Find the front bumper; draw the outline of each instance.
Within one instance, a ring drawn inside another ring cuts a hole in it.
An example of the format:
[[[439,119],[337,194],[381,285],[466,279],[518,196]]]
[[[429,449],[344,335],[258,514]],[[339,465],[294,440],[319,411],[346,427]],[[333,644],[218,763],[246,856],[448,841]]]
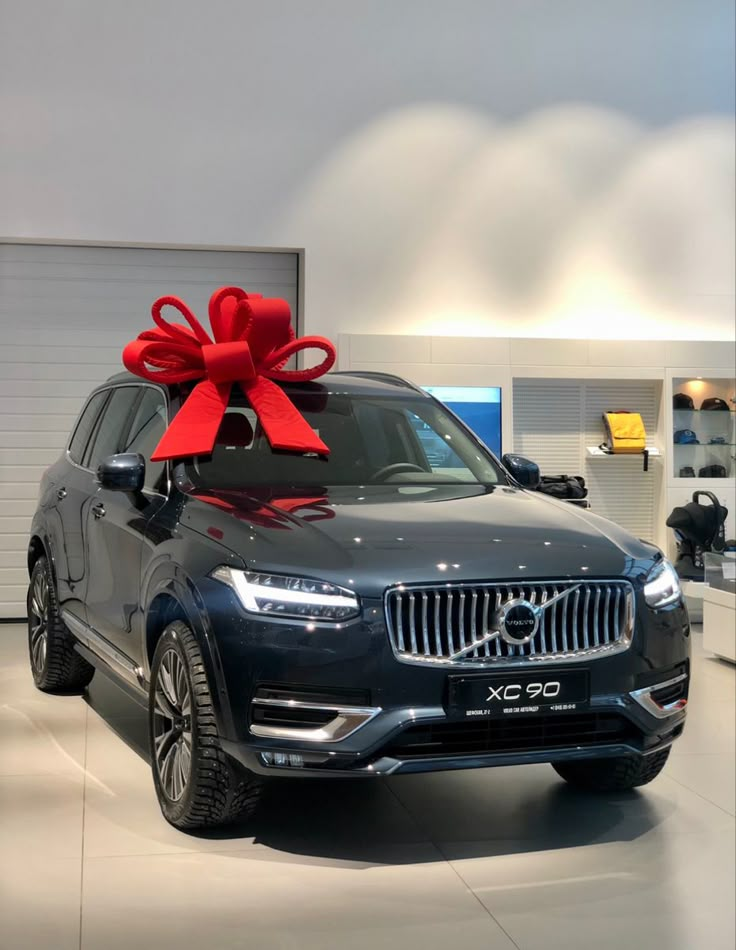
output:
[[[423,668],[398,662],[390,647],[380,602],[364,604],[364,616],[340,629],[321,627],[309,631],[290,623],[266,624],[247,616],[235,601],[225,602],[220,596],[221,613],[210,613],[223,677],[218,691],[227,713],[220,728],[225,751],[250,770],[265,775],[343,777],[461,769],[625,755],[647,755],[669,746],[684,728],[689,670],[689,626],[686,610],[680,605],[654,612],[638,604],[633,642],[625,652],[587,661],[591,698],[584,709],[541,716],[516,716],[511,720],[484,720],[486,732],[461,741],[455,733],[468,723],[448,716],[448,676],[458,671],[447,667]],[[300,691],[314,694],[315,722],[299,725],[296,734],[288,721],[266,728],[254,716],[254,697],[271,696],[283,706],[283,697]],[[652,693],[680,677],[682,695],[660,709],[651,701]]]
[[[512,720],[487,720],[471,723],[448,717],[443,707],[377,710],[345,740],[325,741],[325,737],[308,741],[270,736],[255,737],[249,742],[225,742],[226,751],[253,772],[270,775],[355,777],[527,764],[575,759],[605,758],[626,755],[648,755],[667,747],[683,732],[687,700],[678,699],[669,711],[650,699],[654,713],[636,696],[629,695],[621,697],[594,697],[583,713],[516,717]],[[661,686],[677,678],[687,690],[687,674],[680,673],[676,678],[666,676]],[[436,749],[445,744],[439,754],[422,754],[422,746]],[[643,694],[650,697],[659,684]],[[482,750],[484,741],[489,749],[495,747],[497,751]],[[477,747],[467,752],[468,745]]]

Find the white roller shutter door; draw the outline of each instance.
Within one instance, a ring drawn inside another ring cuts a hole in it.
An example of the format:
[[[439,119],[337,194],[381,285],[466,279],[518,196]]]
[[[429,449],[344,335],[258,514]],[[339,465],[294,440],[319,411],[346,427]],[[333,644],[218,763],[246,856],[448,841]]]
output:
[[[226,283],[289,301],[296,320],[298,281],[298,253],[291,252],[9,243],[0,243],[0,498],[0,618],[25,617],[26,561],[29,528],[42,473],[60,454],[79,409],[91,388],[122,368],[121,351],[126,342],[151,325],[150,305],[161,294],[182,296],[206,326],[209,294]]]

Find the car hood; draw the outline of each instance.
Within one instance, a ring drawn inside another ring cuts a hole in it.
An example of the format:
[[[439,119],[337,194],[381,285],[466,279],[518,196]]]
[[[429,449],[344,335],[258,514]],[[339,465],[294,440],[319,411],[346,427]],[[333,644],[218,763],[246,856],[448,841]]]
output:
[[[570,577],[635,577],[650,567],[656,547],[636,539],[613,523],[567,503],[511,486],[416,486],[396,485],[275,494],[249,490],[189,492],[179,522],[210,538],[214,538],[243,559],[249,569],[314,577],[352,587],[366,595],[377,594],[395,583],[503,580],[562,579]]]

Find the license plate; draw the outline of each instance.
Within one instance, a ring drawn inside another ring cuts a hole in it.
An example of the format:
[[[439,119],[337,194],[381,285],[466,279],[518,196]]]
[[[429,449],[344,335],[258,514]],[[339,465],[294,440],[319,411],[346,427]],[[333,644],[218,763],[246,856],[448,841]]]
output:
[[[589,696],[588,672],[584,670],[564,670],[555,672],[539,670],[467,676],[449,676],[448,715],[468,719],[532,714],[542,712],[562,712],[578,710],[587,707]]]

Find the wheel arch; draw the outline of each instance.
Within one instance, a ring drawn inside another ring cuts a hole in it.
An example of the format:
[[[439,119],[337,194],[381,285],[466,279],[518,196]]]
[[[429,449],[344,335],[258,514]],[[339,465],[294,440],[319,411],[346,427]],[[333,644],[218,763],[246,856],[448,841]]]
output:
[[[54,560],[47,542],[40,532],[37,530],[32,532],[29,542],[27,552],[27,566],[29,577],[31,576],[34,566],[40,558],[45,556],[49,563],[54,580],[56,580],[56,573]]]
[[[223,669],[212,626],[203,601],[191,579],[182,572],[180,568],[175,568],[172,574],[162,573],[148,587],[148,600],[144,613],[143,648],[143,662],[146,681],[150,681],[151,663],[158,642],[167,625],[176,620],[186,623],[196,637],[202,656],[209,682],[220,735],[227,738],[234,734],[232,719]]]

